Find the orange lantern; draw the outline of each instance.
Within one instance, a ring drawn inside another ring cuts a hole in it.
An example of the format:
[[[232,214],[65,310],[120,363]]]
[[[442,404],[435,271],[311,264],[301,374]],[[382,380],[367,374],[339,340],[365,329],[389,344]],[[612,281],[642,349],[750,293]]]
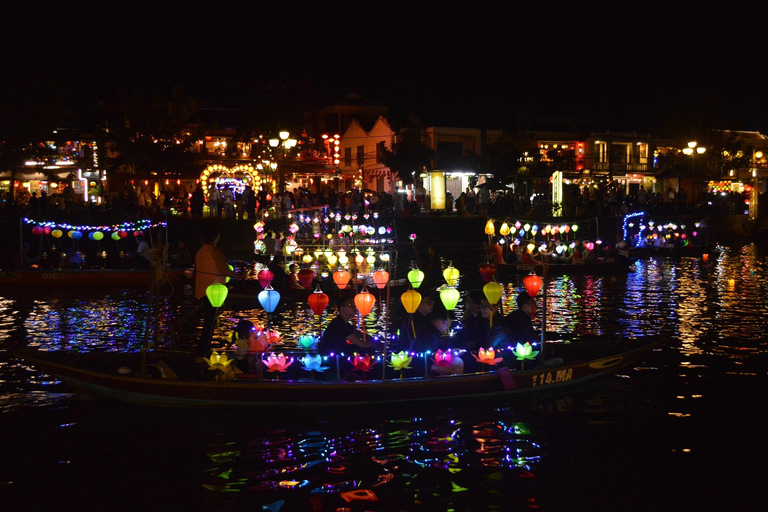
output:
[[[416,311],[419,306],[421,302],[421,294],[411,288],[401,295],[401,301],[407,313],[412,314]]]
[[[372,275],[373,281],[378,289],[382,289],[386,287],[386,286],[389,281],[389,273],[382,269],[375,271]]]
[[[333,279],[338,288],[342,289],[346,288],[351,278],[351,276],[349,272],[345,270],[336,270],[333,274]]]
[[[542,286],[543,282],[542,278],[536,275],[533,271],[523,279],[523,283],[526,290],[529,296],[533,297],[537,295]]]
[[[315,315],[321,315],[325,310],[329,302],[329,297],[318,288],[313,293],[309,295],[308,302]]]
[[[376,300],[374,296],[368,290],[364,288],[363,291],[357,294],[354,299],[355,304],[361,315],[364,316],[368,315],[372,310]]]

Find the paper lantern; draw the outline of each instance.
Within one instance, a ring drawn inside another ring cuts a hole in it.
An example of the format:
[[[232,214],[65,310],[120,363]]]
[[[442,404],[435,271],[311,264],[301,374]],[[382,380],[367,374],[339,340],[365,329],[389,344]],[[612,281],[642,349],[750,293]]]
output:
[[[496,266],[487,262],[486,264],[480,265],[479,269],[481,277],[484,282],[490,282],[495,274],[496,270]]]
[[[449,286],[455,286],[460,275],[460,272],[450,264],[443,272],[443,275],[446,281]]]
[[[58,239],[59,238],[63,235],[63,232],[59,229],[53,229],[51,233],[53,237]]]
[[[361,315],[364,316],[368,315],[372,310],[376,300],[373,295],[365,289],[362,292],[357,294],[354,299],[355,304]]]
[[[336,270],[333,274],[333,279],[338,288],[342,289],[346,288],[351,278],[351,276],[349,272],[345,270]]]
[[[389,280],[389,273],[382,269],[375,271],[372,275],[373,281],[378,289],[382,289],[385,288]]]
[[[118,241],[120,240],[120,237],[119,232],[115,231],[110,235],[113,240]]]
[[[413,268],[407,275],[408,280],[415,289],[419,287],[422,283],[424,279],[424,273],[417,268]]]
[[[523,281],[524,286],[529,296],[533,297],[537,295],[542,286],[543,282],[542,278],[537,275],[533,272],[532,272],[524,278]]]
[[[308,268],[303,268],[298,273],[298,279],[301,285],[305,288],[311,288],[315,275],[315,273],[312,269]]]
[[[119,232],[118,230],[119,237],[122,239],[126,238],[128,234],[126,231],[122,230],[120,230]]]
[[[44,232],[42,227],[38,226],[34,226],[32,229],[33,236],[34,235],[42,235],[43,233]]]
[[[508,224],[509,223],[503,222],[500,228],[499,233],[503,236],[508,236],[510,233],[510,228]]]
[[[267,269],[263,269],[257,273],[257,278],[261,286],[266,289],[268,287],[269,287],[274,278],[274,274],[271,270]]]
[[[101,231],[96,231],[92,233],[93,236],[93,240],[97,241],[101,241],[103,239],[104,235]]]
[[[43,229],[43,233],[46,235],[50,235],[52,231],[52,228],[49,226],[44,226]]]
[[[76,230],[72,230],[68,232],[68,236],[74,240],[79,240],[83,237],[82,232]]]
[[[266,289],[261,291],[258,295],[258,299],[264,310],[268,313],[272,313],[276,308],[279,302],[280,298],[280,294],[269,285]]]
[[[489,303],[492,305],[496,304],[500,301],[503,288],[500,284],[495,281],[491,281],[484,285],[483,290],[485,296]]]
[[[134,231],[133,236],[136,237],[144,235],[145,234],[141,231],[137,230],[138,231]]]
[[[491,236],[495,234],[495,230],[494,221],[491,219],[489,219],[486,224],[485,227],[485,234]]]
[[[454,310],[460,298],[460,293],[456,288],[450,287],[446,287],[440,290],[440,298],[446,310],[450,311]]]
[[[315,315],[321,315],[325,310],[329,302],[329,297],[324,293],[318,289],[308,296],[308,302]]]
[[[214,308],[218,308],[222,306],[228,294],[228,288],[224,285],[220,283],[216,282],[206,288],[206,295],[209,301]]]
[[[407,313],[411,314],[415,312],[419,306],[421,302],[421,295],[416,290],[411,289],[404,292],[401,296],[401,301]]]

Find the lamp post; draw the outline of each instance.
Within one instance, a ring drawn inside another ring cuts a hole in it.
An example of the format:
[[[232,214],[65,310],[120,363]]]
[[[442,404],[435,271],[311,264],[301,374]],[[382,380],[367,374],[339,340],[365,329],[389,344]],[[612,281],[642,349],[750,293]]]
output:
[[[687,143],[688,147],[683,149],[683,153],[687,155],[691,156],[692,162],[691,178],[692,182],[693,191],[693,196],[691,199],[694,203],[696,199],[695,196],[696,192],[695,181],[695,155],[697,154],[701,155],[705,153],[706,148],[698,145],[697,141],[691,141]]]
[[[290,137],[289,131],[279,131],[279,138],[273,138],[269,139],[269,144],[271,147],[280,151],[279,182],[278,186],[280,194],[285,193],[285,169],[284,160],[286,152],[296,146],[297,140]]]
[[[755,151],[753,148],[752,155],[752,165],[751,171],[753,183],[752,192],[750,196],[749,209],[749,219],[755,221],[759,218],[758,211],[758,196],[759,186],[758,163],[762,160],[763,156],[762,151]]]

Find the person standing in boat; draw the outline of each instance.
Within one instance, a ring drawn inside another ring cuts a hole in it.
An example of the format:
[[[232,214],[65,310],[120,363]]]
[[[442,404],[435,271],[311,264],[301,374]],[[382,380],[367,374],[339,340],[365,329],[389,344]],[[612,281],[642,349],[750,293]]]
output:
[[[207,356],[210,351],[210,345],[217,311],[211,304],[206,294],[206,288],[216,282],[225,284],[227,277],[237,277],[236,273],[230,270],[225,256],[221,248],[217,247],[220,237],[218,227],[214,224],[208,224],[202,227],[202,240],[204,245],[197,251],[195,258],[196,275],[195,280],[195,296],[198,300],[203,312],[203,326],[196,352],[198,356]]]
[[[352,298],[342,296],[337,302],[337,316],[330,322],[318,343],[317,352],[323,355],[336,354],[341,352],[348,353],[354,352],[369,353],[381,345],[367,338],[349,322],[355,317],[356,308]]]

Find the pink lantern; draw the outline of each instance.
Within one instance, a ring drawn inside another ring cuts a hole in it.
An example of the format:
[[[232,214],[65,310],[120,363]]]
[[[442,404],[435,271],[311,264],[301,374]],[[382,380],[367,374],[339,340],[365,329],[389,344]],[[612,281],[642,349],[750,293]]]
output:
[[[271,270],[267,269],[263,269],[257,274],[257,278],[260,284],[263,288],[267,288],[271,283],[274,278],[274,274]]]
[[[32,233],[35,235],[42,235],[43,233],[43,228],[42,228],[39,226],[34,226],[32,229]]]

